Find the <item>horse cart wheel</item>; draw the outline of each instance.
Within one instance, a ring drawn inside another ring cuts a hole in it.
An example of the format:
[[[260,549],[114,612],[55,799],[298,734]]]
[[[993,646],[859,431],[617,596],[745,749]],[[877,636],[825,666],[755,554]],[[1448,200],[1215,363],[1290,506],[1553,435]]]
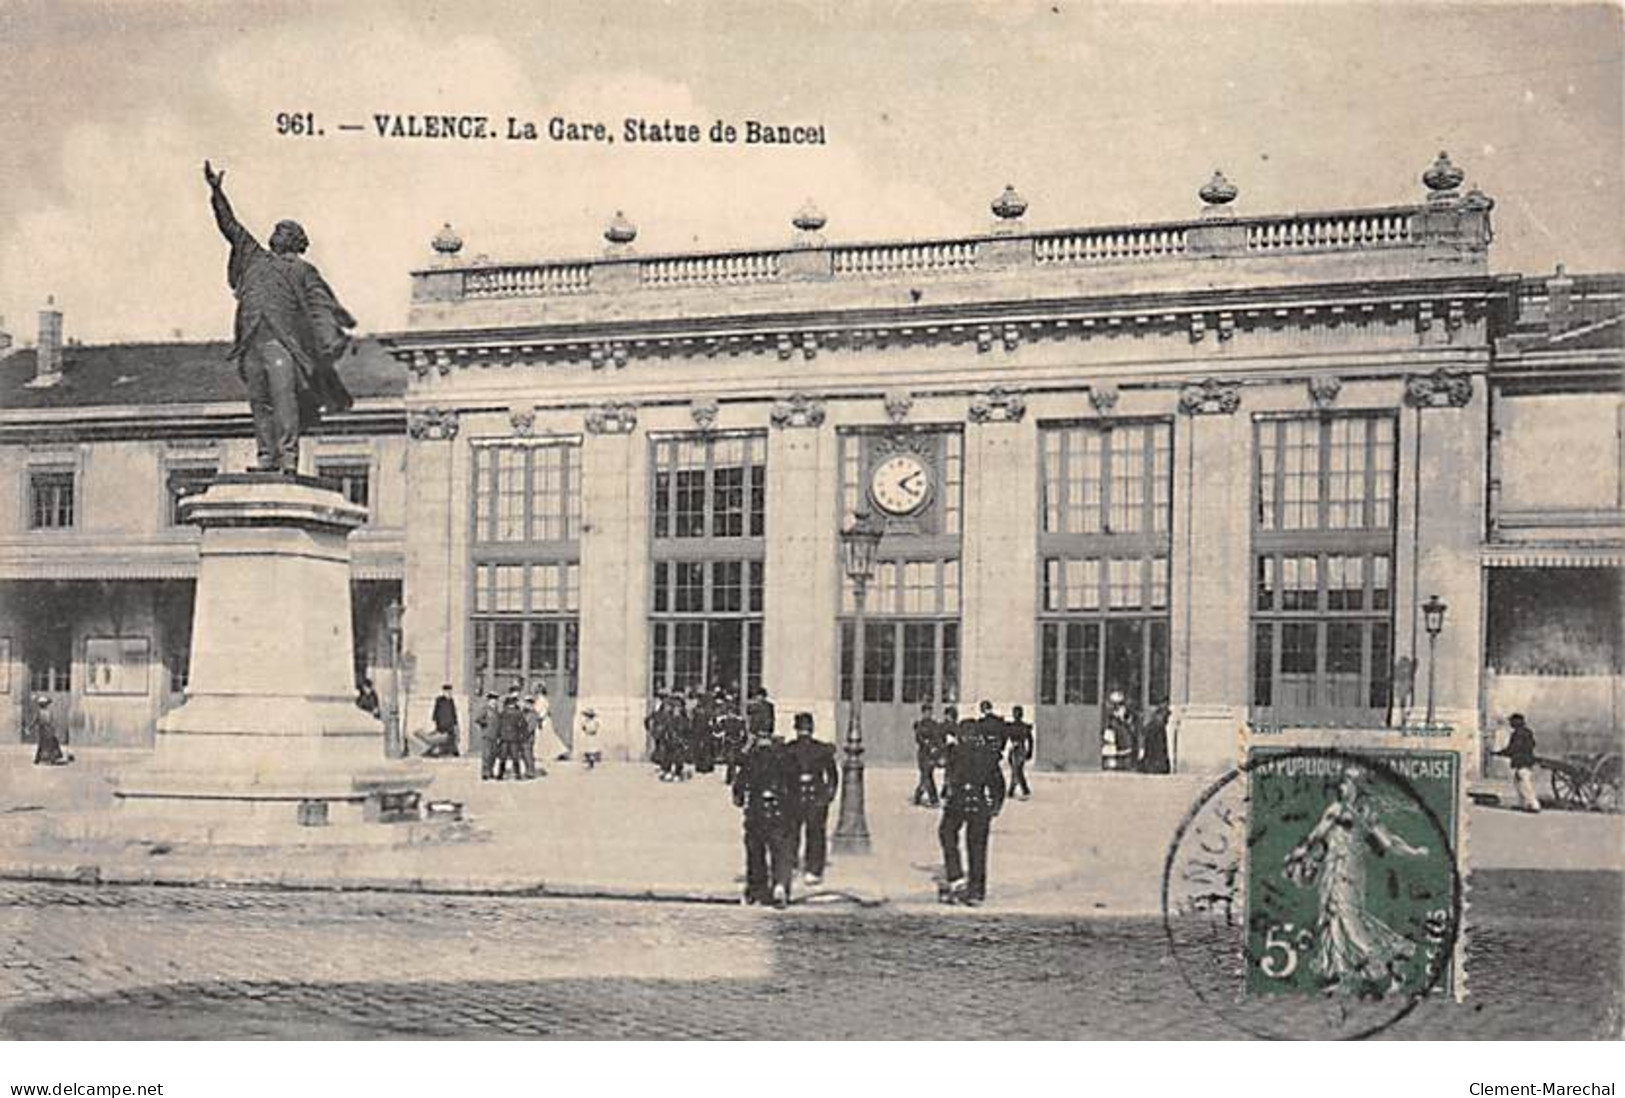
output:
[[[1599,811],[1619,812],[1621,804],[1621,758],[1617,755],[1609,755],[1600,760],[1592,775],[1589,801],[1592,808]]]
[[[1554,768],[1551,772],[1551,786],[1555,802],[1560,806],[1576,808],[1586,808],[1586,801],[1580,780],[1572,771]]]

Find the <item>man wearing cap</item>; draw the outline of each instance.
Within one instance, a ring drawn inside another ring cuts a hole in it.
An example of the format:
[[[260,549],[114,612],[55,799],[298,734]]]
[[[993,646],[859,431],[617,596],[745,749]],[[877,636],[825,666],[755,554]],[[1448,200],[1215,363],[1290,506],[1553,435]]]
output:
[[[916,760],[918,779],[912,798],[912,805],[936,808],[939,804],[939,797],[933,771],[939,763],[944,745],[944,738],[942,728],[932,715],[933,706],[929,701],[922,704],[920,717],[914,722],[913,730],[916,747]]]
[[[791,853],[799,858],[805,884],[812,886],[821,884],[827,861],[827,830],[829,809],[838,789],[839,777],[834,744],[815,740],[813,715],[808,712],[797,712],[793,718],[796,739],[785,748],[789,758],[792,778]]]
[[[1514,784],[1521,810],[1530,813],[1538,813],[1542,810],[1534,784],[1534,773],[1537,763],[1535,735],[1522,713],[1513,713],[1509,719],[1511,730],[1508,744],[1492,754],[1508,759],[1514,775]]]
[[[34,765],[65,765],[72,761],[72,756],[64,750],[65,733],[60,740],[51,713],[51,699],[43,695],[37,698],[33,729],[37,744]]]
[[[745,904],[770,903],[781,909],[789,905],[793,860],[792,838],[790,824],[792,774],[786,746],[772,738],[770,729],[759,728],[752,733],[752,745],[741,762],[732,789],[734,803],[743,810],[743,828],[746,859],[746,885],[744,897]]]
[[[1000,755],[1004,736],[968,720],[962,723],[960,733],[950,742],[943,794],[943,813],[938,834],[944,858],[944,881],[938,897],[945,903],[979,904],[986,899],[988,850],[992,818],[1001,812],[1007,791],[1000,765]],[[964,855],[962,860],[959,835],[965,832]]]
[[[255,426],[259,471],[297,472],[300,433],[319,422],[321,413],[347,410],[353,401],[333,366],[351,345],[347,330],[356,324],[317,270],[301,256],[310,244],[300,224],[286,219],[276,224],[266,249],[238,222],[222,189],[224,171],[216,172],[207,160],[203,166],[217,225],[229,243],[228,282],[237,299],[234,346],[227,361],[235,362],[247,389]]]
[[[483,705],[473,720],[473,728],[481,761],[481,780],[490,780],[494,775],[494,769],[498,754],[500,705],[499,695],[494,691],[486,691]],[[471,743],[471,751],[476,746]]]
[[[518,744],[517,755],[520,772],[520,780],[532,780],[538,776],[538,768],[535,755],[536,744],[539,732],[542,726],[543,714],[538,708],[536,695],[527,695],[524,699],[521,712],[523,727],[523,735]],[[546,771],[541,769],[540,773],[545,777]]]
[[[413,739],[419,743],[425,757],[456,757],[458,753],[458,718],[451,684],[443,684],[441,695],[436,698],[432,712],[433,732],[426,734],[417,731],[412,734]]]

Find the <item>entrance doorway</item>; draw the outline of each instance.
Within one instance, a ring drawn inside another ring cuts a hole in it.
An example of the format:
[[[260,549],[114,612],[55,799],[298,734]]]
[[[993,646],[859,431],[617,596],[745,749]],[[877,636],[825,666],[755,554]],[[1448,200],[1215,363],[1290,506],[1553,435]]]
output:
[[[885,763],[913,763],[915,756],[913,725],[923,704],[929,702],[940,720],[942,706],[959,702],[960,622],[956,619],[912,620],[865,621],[862,717],[866,755],[871,761]],[[845,720],[853,700],[852,674],[855,634],[853,621],[841,623],[841,696],[847,707],[840,716]]]
[[[743,703],[749,692],[761,685],[762,643],[762,623],[760,619],[733,617],[655,622],[652,626],[652,693],[710,689],[720,686]]]
[[[1099,617],[1047,620],[1040,623],[1040,674],[1036,761],[1041,767],[1061,769],[1098,769],[1100,765],[1100,738],[1110,693],[1120,690],[1131,708],[1142,718],[1151,705],[1168,698],[1168,620],[1164,617]]]
[[[570,743],[578,684],[579,627],[577,618],[563,617],[522,621],[474,621],[474,689],[477,695],[490,690],[502,694],[518,683],[524,694],[534,694],[543,686],[548,694],[550,717],[561,740]]]

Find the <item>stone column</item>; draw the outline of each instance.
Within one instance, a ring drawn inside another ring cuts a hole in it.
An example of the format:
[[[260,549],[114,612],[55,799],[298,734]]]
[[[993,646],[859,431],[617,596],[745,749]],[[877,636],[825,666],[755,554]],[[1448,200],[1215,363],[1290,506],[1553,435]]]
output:
[[[1170,641],[1171,701],[1176,723],[1173,748],[1178,770],[1199,772],[1221,769],[1236,761],[1239,734],[1247,716],[1248,593],[1250,589],[1251,430],[1249,417],[1239,413],[1241,398],[1237,384],[1209,381],[1183,389],[1175,428],[1174,513],[1171,592],[1173,613]]]
[[[781,726],[788,732],[791,715],[803,710],[813,713],[818,738],[838,741],[836,695],[837,631],[834,624],[838,600],[839,528],[838,440],[834,430],[824,426],[822,415],[786,420],[769,431],[767,455],[767,495],[764,612],[763,681],[775,701]]]
[[[1012,704],[1022,704],[1030,716],[1034,712],[1038,518],[1038,443],[1036,422],[1027,418],[1021,397],[996,391],[973,402],[965,437],[964,462],[965,492],[962,561],[962,713],[972,712],[979,701],[990,700],[1007,717]]]
[[[582,513],[580,583],[580,679],[577,712],[589,706],[597,711],[606,758],[624,760],[642,758],[645,746],[644,719],[648,681],[649,518],[648,513],[648,448],[645,436],[636,430],[636,410],[630,405],[614,405],[588,412],[582,454]]]
[[[406,539],[402,629],[402,709],[404,729],[429,727],[434,699],[442,682],[453,683],[456,693],[467,698],[471,684],[465,680],[466,664],[463,651],[467,617],[469,508],[469,470],[457,457],[468,450],[456,444],[460,421],[455,411],[430,408],[409,413],[406,478],[411,518],[405,524]],[[460,707],[466,745],[479,700],[471,699]]]

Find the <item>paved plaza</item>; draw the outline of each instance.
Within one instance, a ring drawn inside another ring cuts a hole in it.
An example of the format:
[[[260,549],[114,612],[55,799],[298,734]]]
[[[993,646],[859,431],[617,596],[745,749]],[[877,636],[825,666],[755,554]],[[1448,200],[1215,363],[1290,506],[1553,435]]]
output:
[[[936,813],[908,805],[911,772],[877,767],[868,777],[874,856],[836,860],[826,883],[783,913],[738,907],[739,821],[718,775],[662,784],[645,765],[610,766],[590,774],[565,764],[537,783],[482,783],[468,760],[436,764],[434,794],[465,802],[472,822],[464,839],[399,849],[337,845],[207,848],[108,837],[130,820],[112,806],[107,778],[141,759],[109,751],[70,769],[36,770],[10,761],[0,774],[0,1037],[20,1038],[817,1037],[1225,1038],[1240,1034],[1188,990],[1168,949],[1160,919],[1159,878],[1170,837],[1207,780],[1094,774],[1036,776],[1034,800],[1011,803],[995,825],[990,904],[974,912],[934,903]],[[1396,1037],[1598,1037],[1619,1033],[1621,944],[1620,818],[1576,813],[1523,814],[1480,807],[1470,813],[1473,871],[1467,1003],[1428,1002],[1388,1033]]]
[[[557,899],[5,883],[0,891],[0,1037],[9,1038],[889,1038],[1228,1038],[1242,1035],[1192,995],[1176,971],[1157,920],[1142,918],[1077,918],[1003,913],[799,908],[785,913],[717,906]],[[1386,1033],[1395,1038],[1596,1038],[1619,1034],[1620,907],[1618,875],[1500,871],[1483,875],[1476,888],[1469,962],[1471,993],[1466,1003],[1427,1002]]]

